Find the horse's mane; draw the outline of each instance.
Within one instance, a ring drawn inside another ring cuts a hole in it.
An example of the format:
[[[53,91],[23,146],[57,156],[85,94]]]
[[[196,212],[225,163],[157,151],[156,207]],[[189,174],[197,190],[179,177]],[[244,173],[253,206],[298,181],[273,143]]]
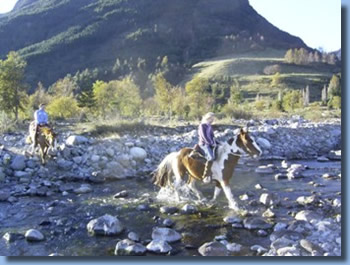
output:
[[[219,142],[217,153],[217,156],[218,158],[222,156],[224,152],[227,152],[227,143],[225,142]]]
[[[48,127],[41,127],[40,130],[42,134],[46,136],[50,135],[54,135],[54,133],[52,129]]]

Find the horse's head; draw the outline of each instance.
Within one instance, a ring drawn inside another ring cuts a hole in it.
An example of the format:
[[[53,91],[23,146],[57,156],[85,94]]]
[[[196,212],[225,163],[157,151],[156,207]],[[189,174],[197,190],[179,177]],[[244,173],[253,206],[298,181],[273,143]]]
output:
[[[41,127],[41,131],[45,138],[49,146],[54,149],[56,148],[56,139],[57,135],[51,128],[47,127],[43,127],[42,129]]]
[[[249,135],[247,131],[246,131],[241,128],[239,134],[229,140],[228,143],[231,147],[232,153],[238,153],[242,154],[246,153],[253,157],[262,155],[262,151],[258,145],[255,141],[254,137]]]

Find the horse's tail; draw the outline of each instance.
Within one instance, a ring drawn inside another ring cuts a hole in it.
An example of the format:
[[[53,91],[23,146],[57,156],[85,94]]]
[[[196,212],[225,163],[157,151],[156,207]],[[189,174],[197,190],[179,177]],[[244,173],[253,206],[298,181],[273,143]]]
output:
[[[173,162],[176,161],[176,160],[178,156],[178,152],[173,152],[166,156],[163,160],[159,165],[156,170],[152,172],[152,183],[160,187],[164,187],[170,184],[170,178],[173,173]]]

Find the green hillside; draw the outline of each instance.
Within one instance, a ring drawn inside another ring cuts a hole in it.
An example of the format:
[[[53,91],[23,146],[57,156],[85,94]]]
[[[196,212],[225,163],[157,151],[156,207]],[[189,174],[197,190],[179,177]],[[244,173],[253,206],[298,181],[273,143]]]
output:
[[[340,68],[338,66],[320,63],[318,64],[300,65],[285,63],[284,58],[286,50],[267,49],[263,51],[243,53],[232,56],[219,57],[204,61],[193,65],[190,74],[185,77],[183,84],[197,76],[210,80],[214,83],[222,83],[228,86],[233,85],[233,81],[238,82],[246,100],[254,100],[257,94],[268,97],[275,98],[279,92],[281,88],[286,89],[293,89],[300,90],[308,86],[311,88],[311,101],[319,101],[321,97],[321,91],[324,85],[328,85],[328,83],[333,74],[340,72]],[[265,74],[263,70],[270,66],[278,66],[281,80],[281,84],[275,87],[271,85],[273,74]]]
[[[168,57],[170,63],[184,69],[196,63],[213,57],[229,55],[250,51],[259,51],[269,48],[287,49],[293,47],[306,47],[302,40],[276,28],[257,13],[249,4],[248,0],[175,0],[169,1],[159,0],[19,0],[14,10],[0,18],[0,58],[4,58],[11,49],[17,51],[28,61],[27,80],[31,85],[36,85],[40,80],[46,87],[69,73],[73,74],[79,70],[98,68],[104,73],[103,79],[118,78],[122,73],[111,73],[117,58],[128,66],[130,72],[135,72],[139,61],[145,62],[142,71],[150,74],[156,69],[159,58]],[[175,84],[183,78],[179,75],[172,80]]]

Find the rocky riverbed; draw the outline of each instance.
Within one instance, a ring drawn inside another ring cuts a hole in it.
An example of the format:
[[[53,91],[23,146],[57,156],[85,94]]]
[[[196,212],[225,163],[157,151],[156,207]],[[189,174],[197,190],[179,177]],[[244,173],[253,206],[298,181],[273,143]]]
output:
[[[226,207],[227,203],[223,195],[213,204],[195,202],[191,195],[181,203],[162,199],[158,196],[158,188],[151,185],[149,175],[167,153],[197,143],[196,132],[193,127],[171,128],[151,128],[144,132],[131,132],[123,135],[96,138],[85,135],[73,135],[68,131],[60,133],[59,148],[45,166],[41,165],[38,158],[26,155],[25,133],[0,135],[0,236],[0,254],[8,256],[29,255],[197,255],[211,256],[218,255],[317,256],[322,255],[341,256],[341,125],[339,120],[326,121],[322,123],[313,123],[297,118],[284,120],[249,121],[249,131],[255,138],[263,150],[263,155],[258,161],[247,158],[241,159],[231,183],[235,198],[245,210],[243,214],[233,212]],[[223,141],[237,132],[235,126],[217,126],[216,136]],[[212,196],[214,186],[210,185],[199,185],[207,199]]]

